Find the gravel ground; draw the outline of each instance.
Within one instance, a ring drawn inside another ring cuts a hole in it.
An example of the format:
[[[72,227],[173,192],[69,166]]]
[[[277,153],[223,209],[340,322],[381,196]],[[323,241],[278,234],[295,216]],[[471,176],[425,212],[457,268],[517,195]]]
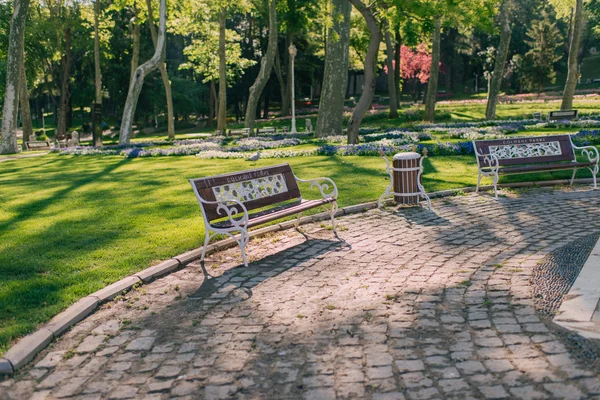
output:
[[[531,280],[534,301],[535,307],[540,315],[547,317],[553,317],[560,307],[562,303],[563,298],[568,292],[578,276],[600,236],[600,234],[596,233],[589,236],[578,239],[567,245],[554,251],[547,256],[534,268]]]

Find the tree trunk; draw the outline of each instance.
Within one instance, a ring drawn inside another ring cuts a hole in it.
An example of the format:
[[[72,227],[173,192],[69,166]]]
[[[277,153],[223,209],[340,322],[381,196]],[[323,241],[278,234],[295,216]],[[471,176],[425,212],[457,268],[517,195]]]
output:
[[[394,47],[392,43],[391,34],[389,27],[389,24],[386,19],[385,26],[386,30],[385,32],[386,52],[387,56],[388,82],[388,94],[389,98],[390,112],[388,118],[393,119],[398,118],[398,105],[396,97],[396,87],[394,73]]]
[[[226,121],[227,101],[226,94],[227,90],[226,63],[225,39],[226,29],[226,10],[223,6],[219,18],[219,48],[218,52],[219,56],[219,101],[217,123],[217,129],[226,134]]]
[[[271,0],[269,4],[269,35],[267,52],[261,61],[261,66],[257,77],[254,83],[250,88],[249,93],[245,116],[245,127],[253,129],[255,121],[257,107],[261,94],[271,75],[277,49],[278,32],[277,25],[276,0]]]
[[[100,48],[99,26],[100,6],[100,0],[95,0],[94,7],[94,55],[95,77],[95,103],[99,105],[99,107],[95,106],[92,109],[92,116],[93,120],[92,127],[95,128],[92,134],[93,146],[102,146],[102,142],[103,138],[101,125],[102,119],[102,103],[103,99],[102,90],[102,80],[101,69]],[[96,126],[100,122],[100,127]]]
[[[95,73],[95,101],[98,105],[102,103],[102,78],[100,64],[100,49],[99,26],[100,0],[95,0],[94,9],[94,51]]]
[[[128,94],[123,113],[120,131],[119,144],[124,145],[129,144],[132,131],[132,127],[136,108],[140,93],[142,89],[145,77],[162,63],[164,63],[166,35],[166,0],[160,0],[160,9],[159,26],[156,49],[152,58],[142,65],[138,67],[132,80],[129,87]]]
[[[425,120],[428,121],[433,122],[435,118],[435,109],[438,86],[440,56],[441,16],[437,16],[435,22],[433,38],[432,61],[430,76],[426,95]]]
[[[364,88],[359,101],[348,123],[348,143],[357,145],[360,125],[372,102],[375,91],[376,84],[375,65],[380,43],[382,40],[382,34],[370,8],[364,5],[361,0],[347,0],[363,15],[370,33],[370,39],[364,63]]]
[[[162,62],[159,66],[162,80],[165,90],[167,109],[167,119],[168,139],[175,139],[175,135],[174,120],[175,122],[174,114],[172,96],[171,86],[166,68],[166,63]],[[150,30],[153,43],[156,50],[157,42],[157,37],[156,28],[154,24],[152,5],[151,0],[146,0]],[[165,47],[165,54],[166,52],[166,45]],[[166,54],[164,56],[166,60]]]
[[[342,127],[345,95],[347,88],[349,56],[350,18],[352,6],[347,0],[331,0],[331,15],[333,22],[327,34],[325,68],[318,115],[315,131],[315,137],[325,137],[329,135],[342,135]]]
[[[264,90],[264,100],[263,119],[268,119],[269,117],[269,113],[270,93],[270,87],[266,86]]]
[[[278,50],[276,53],[274,69],[280,86],[280,98],[281,96],[280,112],[281,116],[287,116],[289,113],[289,102],[287,101],[288,97],[287,88],[287,82],[283,76],[281,58]],[[287,48],[285,51],[287,52]]]
[[[216,114],[215,110],[216,106],[216,100],[213,94],[214,93],[216,92],[215,86],[215,82],[214,81],[210,81],[209,94],[209,112],[207,124],[207,127],[213,127],[214,117]]]
[[[31,117],[30,106],[30,100],[27,86],[26,73],[24,63],[22,63],[21,68],[20,98],[21,115],[23,131],[23,142],[24,144],[29,141],[31,135],[33,135],[33,129]]]
[[[62,58],[61,63],[62,75],[61,80],[60,99],[58,115],[58,120],[56,133],[57,137],[66,137],[68,126],[68,117],[67,115],[70,102],[70,71],[72,58],[71,55],[71,43],[72,39],[71,28],[68,24],[64,31],[65,39],[65,53]]]
[[[18,153],[20,149],[17,144],[16,125],[19,101],[18,101],[21,82],[21,69],[24,57],[23,46],[25,25],[29,4],[29,0],[15,0],[13,4],[14,9],[11,21],[6,66],[6,82],[3,109],[0,148],[0,154]]]
[[[396,29],[395,36],[396,41],[395,46],[395,66],[394,73],[395,87],[396,93],[397,105],[400,106],[401,90],[400,91],[401,71],[401,52],[402,38],[399,29]]]
[[[494,68],[489,85],[488,96],[486,110],[486,119],[496,119],[496,109],[503,76],[509,49],[512,34],[511,23],[511,0],[504,0],[501,6],[500,13],[500,41],[496,57]]]
[[[583,4],[583,0],[576,0],[575,14],[572,31],[572,35],[569,52],[568,63],[568,74],[563,95],[561,110],[571,110],[573,107],[573,99],[579,77],[578,62],[579,49],[581,41],[581,36],[584,26]]]
[[[132,37],[133,44],[132,47],[131,72],[130,73],[130,83],[132,82],[137,69],[139,64],[140,39],[141,33],[141,26],[138,22],[138,14],[137,9],[134,4],[134,18],[130,22],[130,30]]]
[[[284,99],[282,105],[281,116],[287,116],[291,115],[291,94],[292,76],[293,72],[289,53],[289,48],[294,42],[294,36],[292,33],[288,33],[286,40],[286,47],[284,51],[286,63],[285,68],[287,68],[286,81],[284,88]]]

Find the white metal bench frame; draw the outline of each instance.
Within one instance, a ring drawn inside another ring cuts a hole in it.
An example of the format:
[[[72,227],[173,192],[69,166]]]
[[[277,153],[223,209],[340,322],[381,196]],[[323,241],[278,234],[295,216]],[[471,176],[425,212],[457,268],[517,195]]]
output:
[[[226,200],[214,201],[205,199],[199,192],[197,187],[194,183],[195,179],[191,179],[190,181],[202,212],[205,229],[205,237],[202,254],[200,260],[204,260],[209,242],[216,235],[222,234],[231,237],[239,246],[241,250],[244,265],[247,267],[248,263],[245,249],[250,239],[249,232],[249,225],[252,220],[247,208],[244,203],[240,198],[230,197]],[[338,210],[337,200],[338,194],[338,189],[335,183],[329,178],[324,177],[306,180],[298,178],[294,173],[293,178],[298,182],[310,183],[310,190],[317,188],[323,198],[330,201],[322,205],[331,204],[330,208],[328,212],[331,220],[333,232],[337,237],[337,232],[335,219],[335,215]],[[231,226],[223,227],[219,226],[213,223],[214,219],[209,218],[206,208],[207,205],[217,205],[216,211],[221,216],[227,219]],[[261,198],[268,198],[269,194],[259,189],[258,179],[237,180],[238,183],[249,182],[253,183],[252,188],[252,195]],[[295,227],[298,228],[301,216],[303,211],[296,213],[295,212],[282,216],[277,219],[292,215],[297,215]],[[302,201],[301,194],[298,200]],[[243,170],[240,174],[244,174]]]
[[[497,187],[499,179],[499,171],[502,166],[500,164],[500,158],[495,154],[483,154],[478,151],[477,140],[472,140],[478,167],[478,178],[476,192],[479,192],[480,185],[482,177],[491,177],[493,181],[494,192],[496,200],[498,197],[498,192]],[[570,135],[566,135],[569,139],[573,152],[573,163],[577,163],[575,151],[579,150],[583,156],[587,157],[590,163],[595,163],[595,166],[582,167],[587,168],[591,171],[593,179],[593,188],[598,190],[597,181],[597,176],[599,172],[599,165],[600,155],[598,149],[593,146],[575,146]],[[543,165],[540,165],[539,171],[515,172],[502,172],[502,174],[514,174],[525,173],[544,172]],[[577,172],[581,167],[574,166],[573,173],[569,185],[573,184]],[[565,161],[565,166],[564,170],[570,170],[569,165]],[[523,146],[533,146],[533,144],[520,144]],[[485,165],[481,165],[480,158],[482,158]],[[522,157],[522,159],[527,159],[531,157]],[[529,139],[529,136],[522,139]]]

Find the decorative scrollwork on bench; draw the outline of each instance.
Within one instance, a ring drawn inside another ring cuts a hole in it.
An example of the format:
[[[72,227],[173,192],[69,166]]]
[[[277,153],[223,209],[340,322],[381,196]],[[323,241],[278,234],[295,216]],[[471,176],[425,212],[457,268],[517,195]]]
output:
[[[312,190],[316,187],[320,193],[323,198],[337,198],[338,194],[337,186],[335,184],[330,178],[319,178],[308,180],[304,180],[294,176],[298,182],[310,183],[310,189]],[[322,181],[325,183],[318,183]]]
[[[217,201],[226,201],[234,199],[244,202],[263,198],[286,192],[288,191],[285,179],[281,173],[276,175],[268,176],[241,182],[230,183],[212,188]]]
[[[544,157],[562,155],[561,147],[559,141],[554,141],[550,142],[521,144],[489,146],[490,155],[494,155],[499,159],[518,159],[523,158]]]

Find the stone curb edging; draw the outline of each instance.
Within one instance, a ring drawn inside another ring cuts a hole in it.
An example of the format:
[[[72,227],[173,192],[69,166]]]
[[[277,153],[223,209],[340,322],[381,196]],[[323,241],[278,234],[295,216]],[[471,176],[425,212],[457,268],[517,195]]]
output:
[[[144,284],[169,274],[200,258],[203,248],[197,248],[164,261],[118,281],[102,289],[83,298],[57,315],[49,322],[33,333],[21,339],[0,358],[0,375],[11,375],[34,359],[36,355],[68,329],[94,312],[100,305],[113,299],[120,294],[127,292],[137,285]],[[522,182],[497,185],[500,188],[543,187],[569,184],[569,180],[552,180],[537,182]],[[294,227],[296,222],[292,220],[258,229],[250,232],[250,237],[255,238],[271,233],[288,229]],[[355,214],[377,208],[377,201],[340,208],[337,212],[336,216]],[[466,193],[475,191],[475,187],[462,188],[428,193],[430,198],[440,198],[452,196],[462,192]],[[207,248],[207,254],[227,249],[238,244],[231,238],[212,243]],[[329,213],[321,213],[300,218],[300,225],[329,219]],[[576,179],[574,183],[591,183],[593,179]],[[481,191],[493,190],[493,186],[480,186]]]

